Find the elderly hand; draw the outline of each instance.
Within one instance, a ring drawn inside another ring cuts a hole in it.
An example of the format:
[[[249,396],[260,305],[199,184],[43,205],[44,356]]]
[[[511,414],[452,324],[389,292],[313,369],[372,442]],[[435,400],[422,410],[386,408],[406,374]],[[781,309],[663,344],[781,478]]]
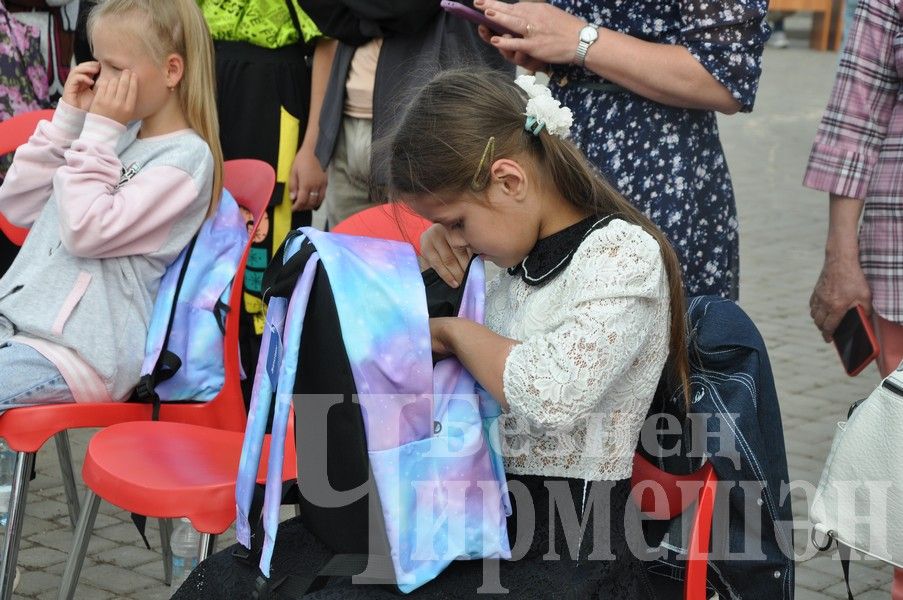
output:
[[[492,21],[521,34],[522,38],[494,35],[485,26],[480,26],[479,33],[482,38],[497,48],[508,61],[532,71],[543,70],[547,64],[569,64],[574,62],[581,29],[586,25],[585,21],[563,10],[545,3],[525,2],[509,4],[495,0],[475,0],[474,6],[484,11],[486,16]]]
[[[810,299],[810,314],[826,342],[830,342],[834,332],[847,311],[858,304],[862,305],[868,315],[872,313],[871,293],[857,256],[853,255],[839,256],[830,256],[826,257],[823,267]]]

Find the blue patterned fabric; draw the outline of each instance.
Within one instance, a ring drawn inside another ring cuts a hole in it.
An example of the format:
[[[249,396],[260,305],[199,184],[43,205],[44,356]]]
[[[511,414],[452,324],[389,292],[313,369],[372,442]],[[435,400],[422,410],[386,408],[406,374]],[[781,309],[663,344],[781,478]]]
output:
[[[202,224],[195,242],[177,301],[175,316],[166,349],[178,356],[182,365],[173,377],[156,385],[155,390],[162,402],[183,400],[206,401],[213,399],[223,386],[225,374],[223,359],[223,325],[232,282],[248,239],[247,226],[232,195],[224,190],[216,213]],[[152,372],[163,349],[167,327],[170,317],[179,277],[188,251],[187,247],[167,269],[160,283],[148,329],[144,363],[141,371],[142,377]]]
[[[647,214],[669,238],[681,261],[685,285],[689,295],[713,294],[733,299],[738,297],[739,259],[738,223],[731,179],[720,141],[715,112],[667,106],[622,89],[597,89],[606,81],[584,68],[558,66],[551,76],[552,94],[575,113],[571,137],[594,166],[635,206]],[[684,46],[714,78],[725,86],[745,111],[752,110],[761,70],[761,53],[770,33],[766,20],[767,0],[731,0],[719,3],[699,0],[639,0],[618,3],[599,0],[550,0],[553,4],[594,24],[651,42]]]
[[[268,576],[278,521],[285,433],[295,380],[302,324],[318,260],[323,264],[329,279],[363,417],[368,454],[381,505],[398,589],[408,593],[432,579],[455,559],[511,558],[506,519],[511,511],[498,443],[497,420],[502,410],[455,358],[444,359],[433,367],[425,289],[411,245],[390,241],[324,233],[303,227],[304,235],[290,239],[283,256],[287,261],[307,238],[318,251],[308,260],[287,306],[284,297],[271,299],[236,488],[238,541],[250,548],[249,510],[274,388],[276,404],[264,506],[265,539],[260,564],[261,571]],[[477,258],[470,270],[459,315],[482,323],[485,280],[482,262]]]

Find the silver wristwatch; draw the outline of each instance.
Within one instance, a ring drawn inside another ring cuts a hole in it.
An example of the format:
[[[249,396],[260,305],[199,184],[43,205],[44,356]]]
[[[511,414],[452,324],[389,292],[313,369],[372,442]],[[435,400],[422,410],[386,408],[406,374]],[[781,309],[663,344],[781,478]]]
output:
[[[584,66],[587,54],[590,47],[598,38],[598,31],[597,27],[588,24],[579,31],[579,40],[575,56],[575,63],[579,66]]]

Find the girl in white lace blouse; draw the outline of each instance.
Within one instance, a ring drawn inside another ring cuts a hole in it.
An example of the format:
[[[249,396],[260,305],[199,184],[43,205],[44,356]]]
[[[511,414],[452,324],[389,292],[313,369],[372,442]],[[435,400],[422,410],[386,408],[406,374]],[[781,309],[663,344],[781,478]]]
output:
[[[571,116],[543,88],[521,79],[522,88],[490,71],[446,71],[417,93],[397,129],[373,155],[389,159],[391,193],[437,223],[421,240],[425,257],[453,286],[462,281],[470,257],[476,253],[507,269],[488,285],[485,326],[457,318],[431,320],[434,353],[455,353],[477,380],[499,400],[506,412],[504,455],[513,510],[508,522],[512,561],[455,560],[431,582],[406,595],[409,600],[471,600],[475,598],[652,600],[640,556],[649,556],[629,493],[632,459],[640,427],[664,369],[672,388],[686,390],[686,360],[682,291],[676,257],[658,230],[591,170],[578,150],[563,137]],[[225,551],[204,562],[172,599],[257,597],[249,585],[254,579]],[[335,556],[297,517],[281,525],[274,553],[317,571]],[[303,595],[305,600],[398,600],[398,591],[337,576]]]
[[[625,524],[633,457],[642,425],[663,372],[673,389],[687,389],[684,301],[676,255],[658,229],[594,172],[578,149],[565,138],[572,116],[529,76],[510,82],[489,73],[454,71],[439,76],[417,94],[388,146],[392,194],[435,223],[421,238],[423,258],[451,285],[458,286],[474,253],[506,269],[488,285],[485,326],[456,317],[430,320],[434,353],[455,355],[507,412],[503,429],[505,470],[529,490],[537,523],[524,563],[547,553],[564,555],[557,567],[566,581],[576,563],[556,547],[574,531],[555,536],[556,526],[548,524],[549,508],[589,517],[589,505],[610,507],[610,521],[584,530],[594,538],[577,542],[581,556],[593,558],[592,548],[614,560],[597,560],[583,597],[650,598],[635,550],[639,540],[627,541],[639,529]],[[516,573],[515,566],[506,585],[522,586],[536,565]],[[564,508],[553,490],[562,484],[572,505]]]

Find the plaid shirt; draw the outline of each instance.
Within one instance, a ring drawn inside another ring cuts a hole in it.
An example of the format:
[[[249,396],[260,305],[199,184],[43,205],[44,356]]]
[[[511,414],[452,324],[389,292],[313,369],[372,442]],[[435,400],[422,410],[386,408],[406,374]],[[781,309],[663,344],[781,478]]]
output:
[[[903,179],[903,18],[903,0],[860,0],[841,58],[832,94],[814,142],[804,180],[805,186],[846,197],[865,199],[863,218],[859,231],[860,261],[871,288],[874,308],[883,318],[903,324]]]

